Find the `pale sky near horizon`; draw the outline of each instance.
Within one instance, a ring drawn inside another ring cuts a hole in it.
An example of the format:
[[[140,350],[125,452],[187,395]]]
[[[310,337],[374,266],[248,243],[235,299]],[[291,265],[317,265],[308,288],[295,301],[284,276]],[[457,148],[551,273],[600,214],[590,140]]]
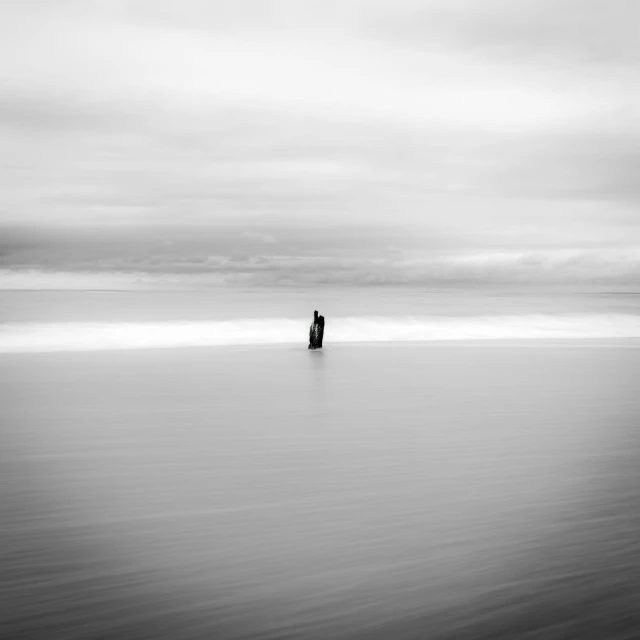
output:
[[[640,285],[640,4],[632,0],[399,0],[220,2],[200,0],[66,1],[4,0],[0,14],[0,269],[11,270],[212,274],[238,283],[304,283],[554,282]]]

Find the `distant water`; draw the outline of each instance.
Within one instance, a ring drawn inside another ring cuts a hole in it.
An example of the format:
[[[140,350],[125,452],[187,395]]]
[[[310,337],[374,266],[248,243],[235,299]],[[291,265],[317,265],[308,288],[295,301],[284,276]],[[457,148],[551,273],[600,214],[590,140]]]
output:
[[[57,291],[0,292],[0,353],[191,347],[235,345],[297,344],[305,340],[314,309],[318,309],[327,318],[326,343],[525,339],[595,339],[640,337],[640,296],[633,294],[586,294],[544,293],[523,295],[516,292],[431,292],[391,289],[334,289],[306,291],[260,290],[214,290],[181,292]]]
[[[503,341],[360,345],[331,344],[321,352],[307,352],[303,339],[299,346],[239,347],[83,353],[5,354],[0,358],[1,422],[0,509],[2,562],[0,636],[8,638],[197,639],[496,639],[635,638],[640,637],[640,393],[640,350],[625,342],[536,340],[534,349]]]
[[[15,323],[0,325],[0,353],[115,350],[124,349],[283,344],[305,342],[309,318],[267,318],[253,319],[239,318],[220,322],[56,323]],[[559,315],[540,315],[437,317],[334,317],[327,323],[326,338],[330,343],[445,341],[468,340],[502,340],[640,338],[640,316],[628,315],[563,314]]]

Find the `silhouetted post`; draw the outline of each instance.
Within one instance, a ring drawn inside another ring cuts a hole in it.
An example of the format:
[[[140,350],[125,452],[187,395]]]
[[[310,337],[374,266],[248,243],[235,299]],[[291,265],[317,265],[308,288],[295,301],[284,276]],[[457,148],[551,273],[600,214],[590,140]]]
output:
[[[324,328],[324,317],[318,315],[317,309],[314,313],[314,319],[310,329],[308,349],[313,349],[322,348]]]

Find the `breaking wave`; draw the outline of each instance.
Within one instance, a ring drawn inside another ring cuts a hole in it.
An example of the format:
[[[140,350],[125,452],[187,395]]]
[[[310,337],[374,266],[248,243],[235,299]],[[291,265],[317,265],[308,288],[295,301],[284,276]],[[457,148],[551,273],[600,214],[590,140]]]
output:
[[[224,321],[122,323],[118,322],[86,323],[12,323],[0,325],[0,353],[82,351],[193,347],[203,346],[250,345],[305,343],[308,332],[308,319],[265,318]],[[415,316],[399,317],[353,317],[329,318],[325,335],[325,343],[436,341],[469,340],[495,340],[640,338],[640,316],[625,314],[571,314],[567,315],[512,315],[456,317]]]

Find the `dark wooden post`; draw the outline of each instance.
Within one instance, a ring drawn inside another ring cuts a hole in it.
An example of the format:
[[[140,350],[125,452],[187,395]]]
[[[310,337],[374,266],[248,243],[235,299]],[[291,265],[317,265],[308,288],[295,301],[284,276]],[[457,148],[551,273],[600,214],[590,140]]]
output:
[[[314,319],[310,328],[308,349],[313,349],[322,348],[324,329],[324,317],[319,315],[317,309],[314,313]]]

